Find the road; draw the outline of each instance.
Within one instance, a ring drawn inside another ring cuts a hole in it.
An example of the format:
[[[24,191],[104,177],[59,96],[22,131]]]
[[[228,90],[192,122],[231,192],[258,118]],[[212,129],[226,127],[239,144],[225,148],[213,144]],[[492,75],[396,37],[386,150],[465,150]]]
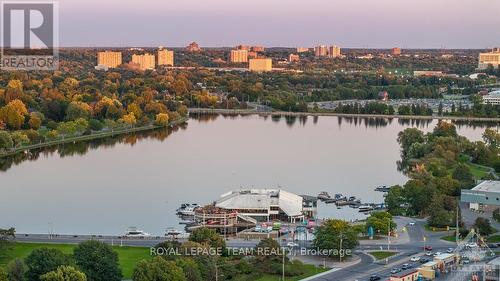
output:
[[[375,261],[373,257],[366,253],[370,251],[374,251],[383,249],[387,251],[387,245],[380,241],[373,241],[372,244],[366,243],[360,246],[356,254],[361,258],[360,262],[354,265],[318,277],[310,280],[320,281],[324,281],[328,280],[335,281],[339,280],[346,281],[352,280],[353,281],[369,280],[370,276],[377,275],[384,280],[389,279],[391,268],[401,268],[402,264],[409,263],[416,267],[421,263],[411,263],[409,260],[411,256],[424,255],[423,246],[426,245],[432,246],[434,251],[446,252],[447,248],[454,248],[454,244],[440,239],[444,234],[441,232],[430,232],[425,230],[425,220],[419,220],[407,219],[407,223],[411,222],[415,225],[405,225],[409,238],[408,242],[395,245],[390,245],[390,250],[398,251],[398,254],[388,259],[381,261]],[[427,237],[424,243],[423,236]]]
[[[408,237],[390,243],[390,251],[397,251],[398,254],[386,260],[380,261],[375,261],[373,257],[367,252],[381,250],[387,250],[387,244],[386,240],[382,240],[364,241],[358,248],[355,253],[360,258],[359,262],[352,265],[318,277],[311,280],[325,281],[323,280],[353,280],[369,280],[370,275],[377,275],[383,278],[389,278],[391,268],[400,267],[403,263],[408,263],[411,256],[424,254],[423,247],[426,245],[432,246],[434,251],[446,252],[449,247],[454,248],[454,243],[447,242],[440,239],[446,233],[438,232],[434,233],[425,230],[425,220],[417,220],[405,218],[400,218],[398,224],[398,228],[405,226]],[[168,239],[163,237],[147,238],[121,238],[117,236],[66,235],[50,236],[46,234],[17,234],[16,240],[20,242],[45,243],[57,243],[76,244],[91,239],[95,239],[113,245],[144,247],[150,247]],[[228,239],[226,243],[228,247],[237,248],[252,248],[256,246],[259,240]],[[427,238],[424,243],[424,235]],[[410,222],[415,225],[409,225]],[[415,267],[419,265],[415,263]]]

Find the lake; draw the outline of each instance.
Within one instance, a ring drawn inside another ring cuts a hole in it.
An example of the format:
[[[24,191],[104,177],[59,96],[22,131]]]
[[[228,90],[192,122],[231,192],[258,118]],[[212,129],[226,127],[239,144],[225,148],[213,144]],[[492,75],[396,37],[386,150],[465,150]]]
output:
[[[321,191],[359,197],[364,202],[383,202],[382,194],[373,190],[378,185],[403,184],[407,178],[397,170],[396,162],[399,158],[399,146],[396,140],[398,132],[409,127],[417,127],[425,131],[431,131],[438,121],[371,118],[319,117],[288,117],[274,118],[255,115],[241,116],[203,115],[191,117],[187,125],[173,129],[133,134],[120,137],[48,148],[0,160],[0,228],[13,226],[21,233],[99,234],[120,235],[131,225],[147,232],[162,236],[166,227],[181,229],[174,211],[183,203],[209,204],[227,191],[243,188],[280,188],[299,194],[316,195]],[[362,214],[348,207],[339,210],[333,205],[319,204],[319,218],[333,217],[351,220],[362,218]],[[479,124],[463,124],[458,126],[459,133],[473,140],[480,140],[486,126]]]

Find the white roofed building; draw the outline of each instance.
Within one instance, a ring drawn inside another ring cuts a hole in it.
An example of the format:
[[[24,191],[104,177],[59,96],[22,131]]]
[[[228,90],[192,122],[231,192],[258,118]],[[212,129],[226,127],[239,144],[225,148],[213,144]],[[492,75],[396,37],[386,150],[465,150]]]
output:
[[[241,216],[245,216],[250,217],[258,221],[270,221],[275,220],[291,222],[301,221],[304,219],[303,200],[301,196],[279,189],[248,189],[244,190],[232,191],[222,195],[220,199],[215,202],[215,207],[238,213]]]

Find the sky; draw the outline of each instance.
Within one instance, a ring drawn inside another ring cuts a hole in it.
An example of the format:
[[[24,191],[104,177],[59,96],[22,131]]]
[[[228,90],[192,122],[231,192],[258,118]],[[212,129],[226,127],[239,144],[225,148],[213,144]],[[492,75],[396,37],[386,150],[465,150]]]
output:
[[[120,47],[125,46],[152,47],[161,46],[182,47],[193,41],[207,47],[234,46],[240,44],[252,44],[270,47],[310,47],[320,44],[334,44],[348,48],[386,48],[398,46],[405,48],[488,48],[500,46],[500,0],[248,0],[244,1],[238,0],[59,0],[60,46]]]

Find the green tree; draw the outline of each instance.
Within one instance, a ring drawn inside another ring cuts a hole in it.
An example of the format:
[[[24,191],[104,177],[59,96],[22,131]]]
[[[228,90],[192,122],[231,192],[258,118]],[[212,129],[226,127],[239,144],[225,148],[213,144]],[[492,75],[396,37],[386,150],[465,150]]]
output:
[[[459,180],[460,188],[464,189],[468,189],[473,187],[475,184],[475,179],[468,166],[464,164],[458,164],[454,171],[452,175],[452,178],[457,180],[458,182]]]
[[[6,270],[2,267],[0,267],[0,281],[9,281],[8,279],[8,275]]]
[[[489,220],[485,218],[479,217],[475,220],[474,227],[479,234],[485,236],[487,236],[495,232],[495,230],[491,225]]]
[[[389,212],[393,215],[402,215],[405,211],[403,207],[402,207],[405,202],[405,198],[403,194],[403,189],[401,186],[397,185],[398,186],[392,186],[387,194],[385,198],[385,203],[387,206]]]
[[[41,275],[56,270],[60,266],[65,265],[69,265],[69,258],[61,251],[57,249],[44,247],[35,249],[29,254],[25,260],[25,263],[27,267],[26,276],[29,281],[39,281]]]
[[[74,255],[75,261],[80,270],[85,273],[89,281],[121,281],[122,275],[119,264],[118,254],[108,245],[102,242],[91,240],[80,243],[74,250]]]
[[[150,260],[141,260],[136,266],[133,273],[132,280],[135,281],[184,281],[187,280],[181,267],[177,266],[174,261],[168,261],[160,257],[155,257]]]
[[[366,220],[366,228],[372,227],[376,233],[386,234],[390,233],[389,232],[390,229],[391,231],[396,228],[396,223],[394,222],[391,214],[387,212],[373,212]]]
[[[8,132],[0,130],[0,150],[4,150],[12,148],[14,144],[12,138]]]
[[[2,257],[4,259],[6,254],[7,256],[9,249],[10,251],[13,245],[13,244],[12,240],[15,239],[15,230],[14,228],[11,228],[7,229],[0,229],[0,261]]]
[[[23,260],[18,258],[8,263],[7,268],[8,281],[24,281],[26,280],[25,276],[26,274],[27,268]]]
[[[354,249],[358,244],[358,239],[357,232],[346,221],[334,219],[329,219],[321,226],[316,230],[314,239],[313,244],[320,249],[327,250],[333,250],[332,253],[333,256],[340,256],[335,254],[335,250],[340,251],[340,249],[345,250],[349,249],[350,250]]]
[[[203,245],[207,245],[213,248],[220,248],[224,249],[226,245],[224,240],[215,230],[204,227],[196,229],[191,233],[191,234],[188,240],[199,243]]]
[[[183,271],[187,280],[190,281],[203,281],[199,266],[198,265],[194,259],[187,257],[182,257],[176,260],[177,267],[178,265]]]
[[[69,266],[60,266],[54,271],[49,272],[41,276],[40,279],[42,281],[87,281],[85,274],[77,270],[73,267]]]

